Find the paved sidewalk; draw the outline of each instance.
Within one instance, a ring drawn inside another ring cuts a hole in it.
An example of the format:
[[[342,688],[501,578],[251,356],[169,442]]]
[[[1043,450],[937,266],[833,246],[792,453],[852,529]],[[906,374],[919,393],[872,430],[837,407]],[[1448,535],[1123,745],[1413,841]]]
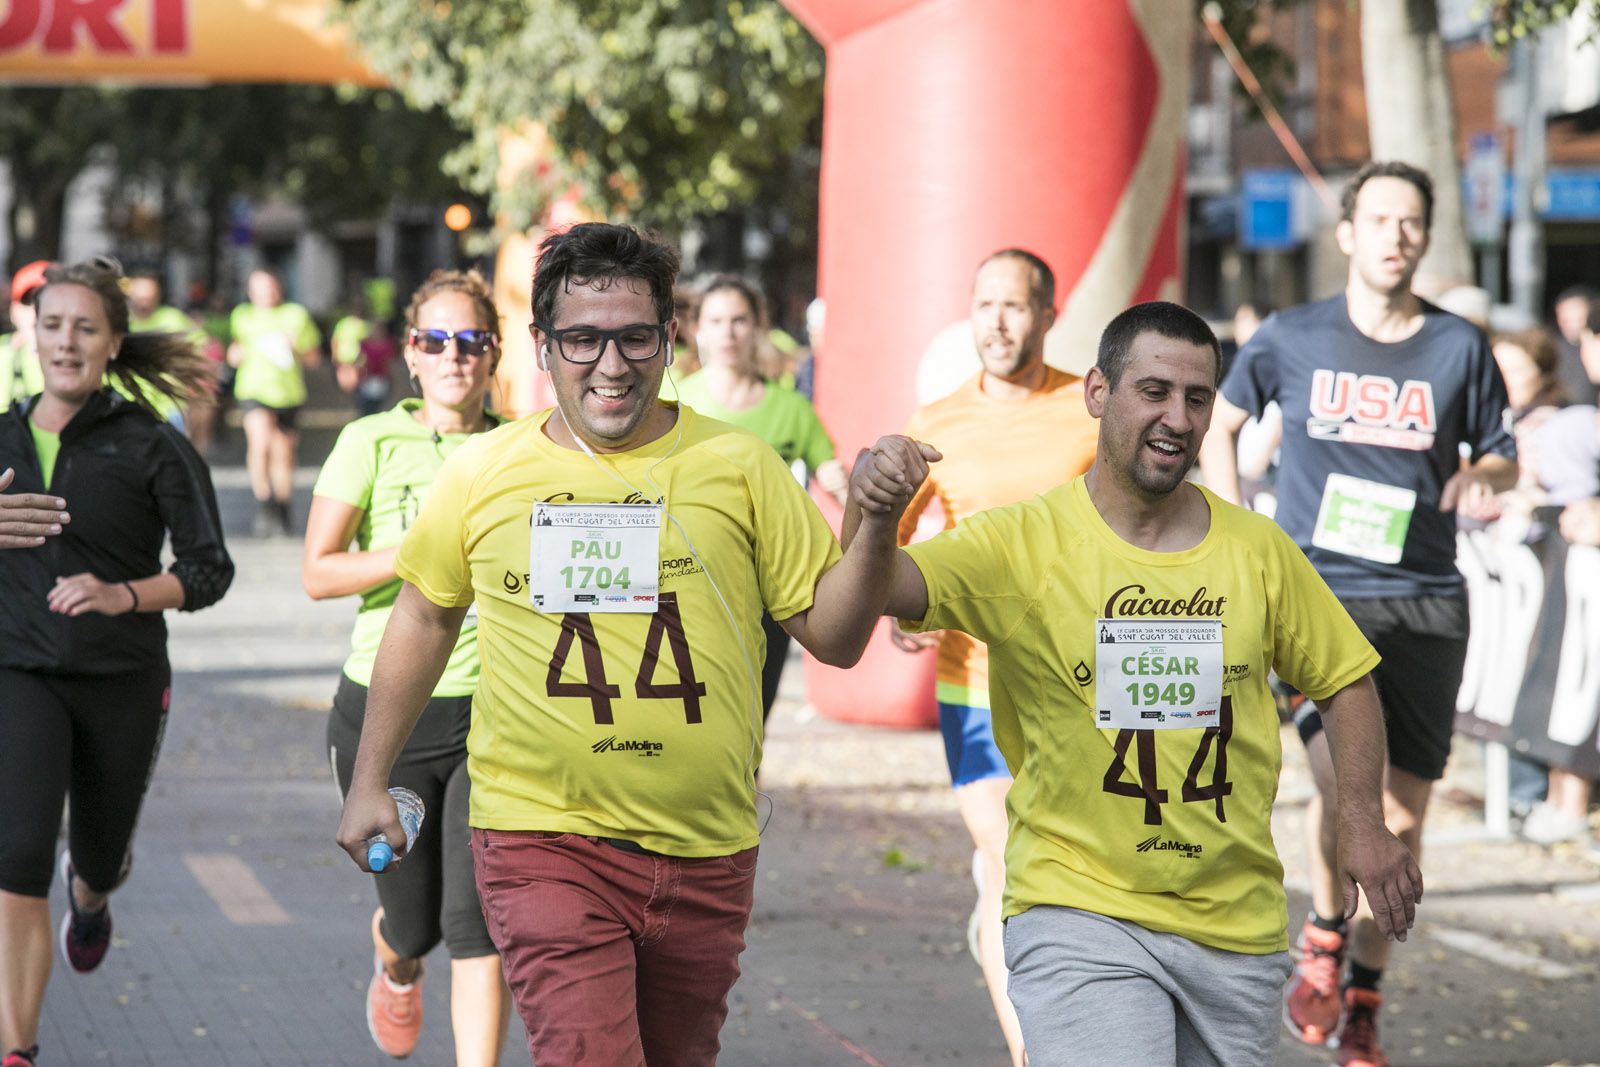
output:
[[[370,886],[331,842],[339,810],[323,739],[328,704],[344,653],[354,602],[311,603],[299,589],[299,543],[248,539],[250,502],[236,470],[218,475],[240,577],[223,604],[202,614],[173,617],[174,709],[162,759],[141,821],[134,877],[114,899],[118,938],[102,970],[82,978],[57,965],[46,1000],[41,1067],[92,1064],[215,1067],[386,1064],[365,1033],[361,1003],[372,963],[366,925],[375,901]],[[1008,1061],[963,935],[972,899],[969,845],[946,784],[938,735],[850,728],[811,716],[802,703],[794,666],[772,725],[762,783],[771,801],[749,943],[724,1036],[723,1064],[786,1067],[908,1067],[953,1063],[1000,1067]],[[1549,854],[1527,845],[1451,839],[1477,817],[1468,805],[1440,803],[1423,920],[1385,982],[1396,1002],[1386,1021],[1389,1053],[1397,1067],[1574,1064],[1600,1060],[1600,873],[1571,851]],[[430,961],[424,1041],[409,1063],[449,1064],[448,963],[440,950]],[[1288,754],[1278,834],[1292,886],[1302,870],[1298,828],[1307,782],[1292,733],[1285,733]],[[1291,1066],[1332,1063],[1331,1053],[1286,1045],[1278,1062]],[[1451,789],[1476,789],[1471,746],[1461,745]],[[528,1062],[516,1024],[503,1064]],[[1306,900],[1296,892],[1290,904],[1297,925]]]

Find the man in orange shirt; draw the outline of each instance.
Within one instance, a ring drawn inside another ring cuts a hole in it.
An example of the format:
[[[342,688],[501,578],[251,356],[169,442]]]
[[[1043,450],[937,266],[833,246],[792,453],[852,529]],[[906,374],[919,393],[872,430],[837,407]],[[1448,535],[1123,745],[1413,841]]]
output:
[[[1018,249],[1004,249],[989,256],[979,267],[972,290],[971,323],[983,369],[956,392],[915,412],[905,432],[944,453],[904,513],[899,530],[901,545],[908,543],[927,504],[937,495],[949,529],[976,512],[1021,501],[1068,482],[1089,469],[1094,462],[1098,427],[1085,408],[1081,379],[1044,364],[1044,337],[1055,319],[1053,272],[1037,255]],[[938,645],[937,694],[941,729],[960,811],[976,846],[973,870],[980,894],[969,935],[976,930],[976,952],[1015,1066],[1023,1063],[1022,1036],[1006,993],[1006,974],[1001,935],[1001,902],[1007,822],[1005,798],[1013,778],[996,746],[990,716],[986,649],[967,634],[952,630],[935,635],[911,635],[896,631],[896,644],[911,652]]]

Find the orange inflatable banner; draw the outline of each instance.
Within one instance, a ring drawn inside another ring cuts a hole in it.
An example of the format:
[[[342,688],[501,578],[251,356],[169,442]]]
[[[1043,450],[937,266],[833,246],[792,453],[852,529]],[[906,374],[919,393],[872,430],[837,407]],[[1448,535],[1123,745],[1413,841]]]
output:
[[[55,84],[95,80],[169,84],[235,82],[270,82],[384,84],[357,56],[342,27],[329,25],[330,0],[0,0],[0,80],[10,83]]]
[[[1185,212],[1184,143],[1192,4],[1168,0],[784,0],[828,50],[821,191],[820,278],[828,325],[816,372],[816,406],[844,456],[901,427],[919,401],[919,382],[929,370],[969,375],[979,367],[967,319],[973,273],[986,254],[1016,245],[1041,255],[1056,272],[1059,318],[1044,342],[1047,362],[1079,374],[1092,362],[1099,334],[1108,321],[1132,302],[1179,297]],[[904,726],[934,723],[931,655],[910,657],[889,646],[883,625],[860,666],[847,673],[807,660],[808,691],[812,704],[828,717]],[[941,338],[966,352],[951,372],[934,364],[943,357]]]

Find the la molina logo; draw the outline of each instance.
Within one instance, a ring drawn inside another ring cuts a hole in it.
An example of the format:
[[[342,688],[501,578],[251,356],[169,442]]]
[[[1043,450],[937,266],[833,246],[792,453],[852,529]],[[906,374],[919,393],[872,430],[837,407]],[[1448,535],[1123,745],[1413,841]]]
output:
[[[595,754],[607,753],[628,754],[647,758],[661,756],[664,748],[663,743],[647,740],[620,740],[614,735],[610,735],[590,745]]]
[[[1140,853],[1174,851],[1182,854],[1183,858],[1190,859],[1198,857],[1203,851],[1203,846],[1175,840],[1164,840],[1158,835],[1147,838],[1136,845],[1136,851]]]

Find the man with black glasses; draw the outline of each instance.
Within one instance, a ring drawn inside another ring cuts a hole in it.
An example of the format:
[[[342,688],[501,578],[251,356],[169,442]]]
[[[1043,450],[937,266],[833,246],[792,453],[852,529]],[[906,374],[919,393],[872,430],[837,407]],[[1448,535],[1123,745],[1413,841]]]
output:
[[[896,519],[934,454],[895,442],[911,473],[897,506],[872,516],[870,535],[843,557],[827,525],[777,455],[757,437],[658,399],[675,338],[672,297],[679,257],[672,248],[623,226],[586,223],[544,241],[533,284],[534,339],[558,406],[466,443],[445,463],[397,558],[403,585],[376,659],[361,745],[338,840],[364,867],[367,840],[380,832],[400,851],[405,839],[386,788],[391,765],[441,671],[466,612],[476,609],[482,667],[468,742],[474,855],[480,898],[538,1063],[712,1065],[750,914],[759,830],[753,779],[761,754],[759,679],[764,609],[817,658],[841,666],[856,662],[875,621],[860,605],[886,596]]]

